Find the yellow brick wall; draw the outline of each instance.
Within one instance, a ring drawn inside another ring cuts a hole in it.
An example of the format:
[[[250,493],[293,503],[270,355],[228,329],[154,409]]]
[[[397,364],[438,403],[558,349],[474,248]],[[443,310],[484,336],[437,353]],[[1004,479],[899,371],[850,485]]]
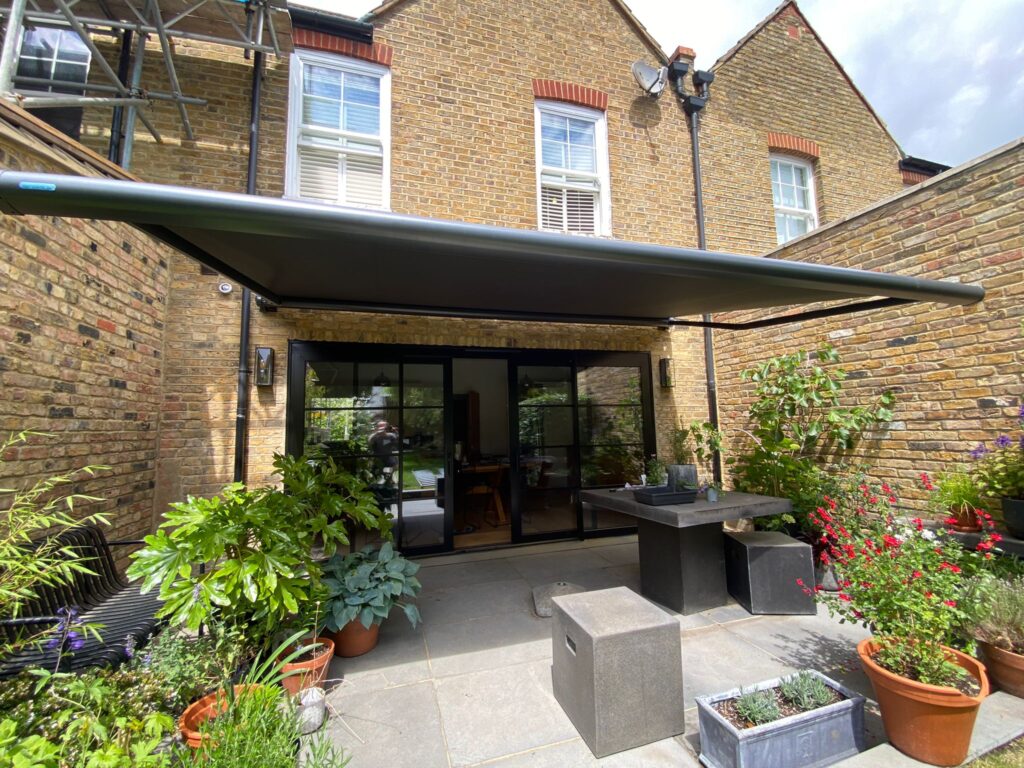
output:
[[[826,225],[902,189],[898,148],[870,112],[800,15],[785,9],[715,70],[715,80],[702,122],[701,149],[708,245],[711,250],[758,255],[776,247],[776,240],[770,176],[768,132],[782,133],[817,142],[821,155],[814,164],[819,222]]]
[[[926,279],[952,280],[981,285],[988,291],[984,302],[967,307],[946,307],[928,303],[750,332],[717,334],[721,416],[734,448],[741,444],[750,388],[739,381],[740,371],[772,356],[800,349],[812,350],[827,342],[835,345],[850,376],[843,389],[851,403],[867,403],[887,387],[897,393],[894,421],[887,432],[862,445],[858,456],[872,461],[876,477],[902,483],[913,503],[922,504],[923,494],[915,483],[920,472],[936,473],[968,460],[967,449],[1012,429],[1024,394],[1024,346],[1021,341],[1024,306],[1024,142],[1019,141],[942,177],[914,187],[892,200],[782,248],[773,257],[856,268],[879,269]]]

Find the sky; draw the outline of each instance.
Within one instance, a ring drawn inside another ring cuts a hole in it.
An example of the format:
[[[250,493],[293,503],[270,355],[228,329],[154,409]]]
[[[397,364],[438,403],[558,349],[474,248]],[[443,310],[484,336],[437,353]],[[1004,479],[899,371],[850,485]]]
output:
[[[799,0],[799,7],[908,155],[955,166],[1024,135],[1024,0]],[[625,0],[667,53],[682,44],[696,50],[698,67],[707,68],[776,7],[781,0]],[[292,3],[358,16],[379,4],[373,0],[296,0]]]

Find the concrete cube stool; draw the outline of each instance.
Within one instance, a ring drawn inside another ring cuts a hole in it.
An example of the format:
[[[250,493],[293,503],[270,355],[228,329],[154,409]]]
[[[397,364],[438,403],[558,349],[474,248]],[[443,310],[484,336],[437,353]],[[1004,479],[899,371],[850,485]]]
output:
[[[554,597],[552,674],[554,695],[594,755],[600,757],[680,734],[684,727],[680,626],[672,616],[626,587],[608,589]]]
[[[806,586],[813,589],[814,579],[812,547],[780,532],[728,532],[725,537],[725,549],[727,584],[729,593],[752,614],[799,614],[812,615],[816,613],[814,600],[796,582],[801,578]]]

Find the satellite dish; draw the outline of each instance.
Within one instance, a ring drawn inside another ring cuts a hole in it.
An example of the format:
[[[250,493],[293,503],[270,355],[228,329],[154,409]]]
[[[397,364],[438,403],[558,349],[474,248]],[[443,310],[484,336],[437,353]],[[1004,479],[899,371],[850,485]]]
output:
[[[657,69],[639,60],[632,64],[631,70],[634,77],[641,89],[648,95],[652,97],[657,98],[666,86],[668,71],[666,67]]]

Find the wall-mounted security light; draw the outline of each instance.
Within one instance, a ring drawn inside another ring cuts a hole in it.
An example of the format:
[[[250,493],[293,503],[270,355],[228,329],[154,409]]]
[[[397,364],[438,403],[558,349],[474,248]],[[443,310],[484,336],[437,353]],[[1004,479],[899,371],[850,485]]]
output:
[[[267,347],[256,347],[255,352],[255,383],[257,387],[269,387],[273,385],[274,363],[274,352],[273,348]]]
[[[657,98],[665,88],[668,78],[668,67],[656,68],[638,60],[632,64],[631,70],[636,82],[644,93],[653,98]]]
[[[230,294],[233,290],[233,286],[228,282],[222,282],[218,284],[218,290],[221,294],[226,295]]]

